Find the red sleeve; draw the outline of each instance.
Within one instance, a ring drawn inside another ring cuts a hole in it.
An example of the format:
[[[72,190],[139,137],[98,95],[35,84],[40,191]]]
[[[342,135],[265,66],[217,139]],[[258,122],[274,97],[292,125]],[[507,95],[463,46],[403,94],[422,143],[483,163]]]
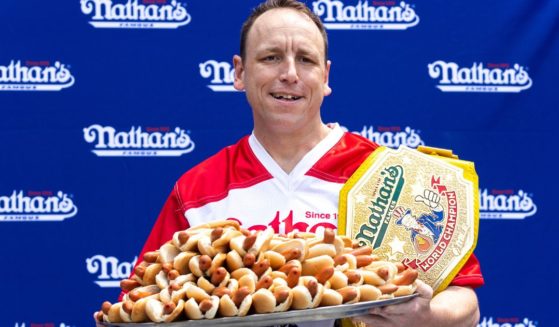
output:
[[[465,264],[454,278],[450,284],[452,286],[466,286],[474,288],[480,287],[484,284],[484,280],[481,272],[480,265],[478,260],[474,254],[472,254]]]
[[[166,200],[166,201],[138,257],[136,264],[136,266],[143,261],[143,257],[144,253],[158,249],[166,242],[172,239],[173,234],[177,231],[183,230],[189,227],[187,220],[183,214],[181,208],[181,204],[176,194],[176,187]],[[120,302],[125,292],[121,292],[119,299]],[[132,270],[131,275],[134,274],[134,270]]]

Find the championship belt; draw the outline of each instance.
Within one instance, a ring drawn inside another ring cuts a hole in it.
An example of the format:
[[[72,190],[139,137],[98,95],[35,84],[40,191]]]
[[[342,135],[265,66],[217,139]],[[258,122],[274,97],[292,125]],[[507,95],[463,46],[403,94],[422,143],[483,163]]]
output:
[[[383,260],[402,263],[417,270],[421,279],[433,288],[436,294],[445,289],[469,258],[475,247],[477,240],[479,209],[478,179],[472,162],[462,161],[449,150],[424,147],[413,150],[402,146],[397,151],[382,146],[376,150],[367,158],[346,183],[340,193],[338,232],[358,241],[360,246],[367,245],[373,247],[375,253]]]

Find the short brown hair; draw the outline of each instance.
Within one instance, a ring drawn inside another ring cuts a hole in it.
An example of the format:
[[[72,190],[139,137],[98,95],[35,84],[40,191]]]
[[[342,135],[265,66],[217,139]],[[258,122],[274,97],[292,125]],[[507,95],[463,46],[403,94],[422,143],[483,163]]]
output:
[[[325,28],[319,17],[310,10],[305,3],[294,0],[268,0],[263,2],[253,9],[250,15],[243,24],[241,31],[240,48],[240,54],[243,61],[245,59],[246,51],[246,41],[249,31],[257,18],[264,13],[272,9],[285,8],[290,8],[302,13],[310,18],[315,24],[319,30],[324,40],[324,45],[325,63],[328,58],[328,40]]]

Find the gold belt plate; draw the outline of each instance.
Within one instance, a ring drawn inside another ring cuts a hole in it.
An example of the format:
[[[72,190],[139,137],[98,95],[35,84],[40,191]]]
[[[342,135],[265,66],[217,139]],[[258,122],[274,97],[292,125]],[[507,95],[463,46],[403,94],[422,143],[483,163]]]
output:
[[[465,263],[473,251],[477,242],[479,215],[479,202],[478,179],[473,163],[456,159],[451,151],[424,147],[416,151],[403,146],[396,150],[381,147],[373,152],[356,171],[346,183],[340,193],[338,232],[358,241],[360,245],[367,245],[373,247],[375,253],[383,260],[399,262],[418,270],[420,279],[427,283],[437,292],[444,290]]]

